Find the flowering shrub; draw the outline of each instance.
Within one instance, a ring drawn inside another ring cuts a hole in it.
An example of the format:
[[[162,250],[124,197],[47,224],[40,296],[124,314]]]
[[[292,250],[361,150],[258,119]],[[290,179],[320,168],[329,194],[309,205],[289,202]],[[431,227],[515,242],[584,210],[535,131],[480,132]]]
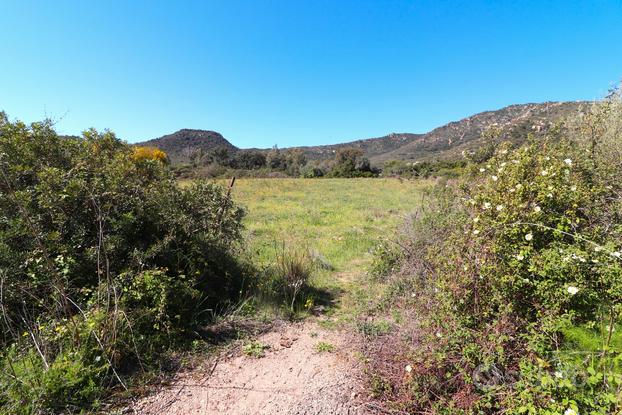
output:
[[[164,163],[168,162],[168,157],[166,153],[158,148],[146,146],[135,146],[133,150],[131,157],[134,161],[142,161],[149,160],[158,161]]]
[[[622,187],[618,179],[622,173],[619,162],[613,162],[610,157],[613,141],[622,139],[607,129],[600,131],[608,146],[597,137],[565,139],[572,135],[566,126],[555,131],[549,139],[538,142],[531,141],[517,150],[503,143],[484,162],[469,167],[475,173],[460,187],[453,188],[461,207],[437,197],[433,205],[454,207],[448,211],[441,209],[429,210],[415,219],[416,236],[408,234],[401,243],[406,251],[400,270],[393,278],[407,279],[414,294],[398,301],[413,310],[416,320],[403,326],[390,362],[372,363],[372,379],[388,381],[391,387],[383,388],[382,398],[400,410],[429,413],[601,414],[618,413],[622,408],[622,342],[614,334],[622,309]],[[578,329],[590,340],[582,343],[573,340]],[[426,223],[434,226],[434,230],[422,231]]]
[[[622,277],[619,256],[619,234],[615,229],[616,223],[602,223],[601,218],[607,215],[609,201],[615,199],[619,190],[612,185],[593,180],[588,160],[583,159],[568,145],[549,146],[540,144],[530,144],[516,151],[509,151],[503,147],[482,171],[482,180],[473,189],[473,195],[467,201],[472,223],[467,229],[472,246],[478,246],[467,272],[486,295],[482,311],[486,313],[501,307],[527,323],[547,317],[570,313],[580,320],[594,319],[606,307],[616,306],[621,301],[620,292]],[[473,295],[475,291],[468,288],[469,294]],[[471,299],[463,304],[473,304]]]

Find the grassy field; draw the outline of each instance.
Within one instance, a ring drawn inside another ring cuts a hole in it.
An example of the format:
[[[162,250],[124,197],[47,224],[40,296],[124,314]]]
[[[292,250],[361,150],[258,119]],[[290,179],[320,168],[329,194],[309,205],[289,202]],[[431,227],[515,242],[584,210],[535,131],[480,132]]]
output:
[[[254,258],[260,265],[274,262],[277,254],[283,247],[306,250],[322,257],[333,269],[316,271],[312,282],[316,287],[337,292],[349,291],[349,286],[363,274],[371,258],[369,252],[379,239],[393,235],[393,231],[421,201],[421,190],[426,186],[426,182],[404,181],[393,179],[244,179],[236,181],[232,194],[233,198],[248,210],[245,222],[248,234],[248,242]]]

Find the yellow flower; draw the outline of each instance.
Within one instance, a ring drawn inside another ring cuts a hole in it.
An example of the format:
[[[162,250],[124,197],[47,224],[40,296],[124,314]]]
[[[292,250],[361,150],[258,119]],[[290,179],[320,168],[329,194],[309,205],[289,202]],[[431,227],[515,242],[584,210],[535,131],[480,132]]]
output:
[[[131,157],[133,161],[153,160],[158,161],[165,163],[167,160],[167,154],[163,151],[159,149],[154,147],[142,146],[136,146],[133,150]]]

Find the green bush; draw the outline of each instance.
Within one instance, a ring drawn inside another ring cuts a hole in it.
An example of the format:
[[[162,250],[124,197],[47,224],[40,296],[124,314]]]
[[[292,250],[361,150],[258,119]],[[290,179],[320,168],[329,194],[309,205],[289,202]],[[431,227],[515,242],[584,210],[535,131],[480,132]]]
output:
[[[5,395],[4,403],[0,397],[0,413],[7,414],[56,413],[68,410],[78,410],[85,406],[93,406],[104,391],[101,381],[102,375],[106,373],[108,368],[104,359],[88,360],[83,351],[77,350],[59,353],[45,368],[40,357],[31,349],[24,353],[18,353],[16,348],[11,348],[3,361],[3,370],[8,376],[0,377],[0,388]],[[12,375],[17,381],[7,382]]]
[[[441,413],[573,414],[580,413],[600,414],[617,413],[622,409],[622,373],[620,363],[622,352],[614,334],[622,311],[622,271],[621,256],[622,224],[620,163],[611,160],[612,144],[622,137],[613,138],[606,122],[597,117],[597,123],[584,131],[601,131],[595,136],[571,137],[570,123],[553,131],[548,139],[537,142],[531,140],[519,150],[503,143],[474,170],[478,174],[458,188],[452,203],[439,196],[433,197],[434,208],[414,218],[402,241],[406,252],[398,277],[411,279],[415,296],[400,300],[413,307],[417,320],[406,327],[402,336],[418,339],[414,344],[400,341],[393,356],[382,356],[384,363],[376,365],[373,377],[390,383],[393,387],[382,395],[399,408],[407,411]],[[602,105],[609,108],[608,116],[619,119],[608,102],[597,105],[594,111],[601,114]],[[405,376],[395,376],[400,369]]]
[[[246,278],[246,265],[238,260],[243,211],[234,205],[222,188],[213,184],[198,182],[186,187],[178,186],[163,158],[135,157],[132,147],[120,141],[110,132],[87,131],[80,138],[58,136],[48,121],[28,126],[20,122],[10,122],[2,112],[0,118],[0,274],[2,283],[0,347],[7,350],[15,346],[11,355],[4,353],[3,366],[15,359],[25,377],[47,379],[32,394],[58,397],[38,400],[40,410],[56,408],[72,396],[83,405],[93,401],[95,393],[87,392],[103,385],[122,385],[120,376],[156,361],[161,352],[192,339],[200,326],[209,322],[213,313],[236,302],[253,281]],[[9,396],[3,404],[16,407],[22,379],[3,371],[0,375],[0,393]],[[98,356],[110,367],[101,371],[90,371],[92,359]]]
[[[368,273],[372,278],[381,279],[397,271],[403,256],[403,251],[401,247],[394,245],[389,241],[380,241],[371,251],[372,257],[372,261],[368,268]]]

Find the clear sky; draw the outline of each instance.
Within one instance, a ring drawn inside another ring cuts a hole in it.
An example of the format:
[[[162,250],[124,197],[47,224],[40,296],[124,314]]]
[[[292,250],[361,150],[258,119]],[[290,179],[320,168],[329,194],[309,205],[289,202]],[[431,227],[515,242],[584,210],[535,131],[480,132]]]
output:
[[[484,110],[495,109],[511,104],[552,100],[592,100],[603,96],[611,86],[622,78],[622,1],[366,1],[362,0],[204,1],[54,1],[0,0],[0,108],[12,118],[31,122],[47,116],[57,120],[60,133],[78,133],[87,128],[110,129],[129,142],[157,137],[184,128],[215,129],[239,147],[258,147],[324,144],[384,135],[393,132],[425,132],[437,126]]]

